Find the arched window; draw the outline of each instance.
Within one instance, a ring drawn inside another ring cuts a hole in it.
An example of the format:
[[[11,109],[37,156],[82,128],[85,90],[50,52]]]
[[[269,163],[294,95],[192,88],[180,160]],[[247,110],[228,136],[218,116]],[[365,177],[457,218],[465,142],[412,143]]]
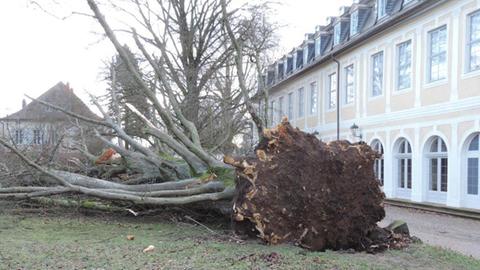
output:
[[[412,188],[412,150],[410,144],[406,139],[402,138],[399,143],[395,157],[397,161],[397,167],[398,171],[397,178],[398,186],[399,188],[410,189]]]
[[[380,182],[383,186],[384,180],[384,159],[383,157],[384,153],[383,146],[380,141],[377,139],[373,141],[371,146],[373,150],[377,151],[381,156],[381,157],[375,160],[374,163],[374,170],[376,178],[379,179]]]
[[[467,155],[467,193],[471,195],[479,195],[479,182],[480,166],[479,162],[480,158],[480,135],[476,134],[470,143],[468,148]]]
[[[446,192],[447,190],[448,161],[448,157],[447,148],[445,143],[439,136],[435,136],[431,142],[430,146],[427,151],[426,156],[428,160],[429,168],[429,190],[433,191],[437,191]]]

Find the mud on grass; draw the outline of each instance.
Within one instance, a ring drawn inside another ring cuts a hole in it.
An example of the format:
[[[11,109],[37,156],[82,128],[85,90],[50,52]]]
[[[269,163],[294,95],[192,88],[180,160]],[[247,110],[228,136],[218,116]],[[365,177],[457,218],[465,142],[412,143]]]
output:
[[[446,250],[418,244],[401,251],[388,251],[382,254],[372,255],[364,253],[332,252],[309,252],[293,246],[284,245],[278,246],[266,246],[256,241],[237,243],[229,238],[225,226],[207,225],[217,233],[208,232],[205,228],[190,223],[148,218],[105,218],[105,216],[87,216],[80,214],[41,214],[0,212],[0,269],[413,269],[480,269],[480,261]],[[141,251],[150,244],[157,248],[150,254]],[[135,239],[131,241],[127,240],[126,235],[134,235]]]

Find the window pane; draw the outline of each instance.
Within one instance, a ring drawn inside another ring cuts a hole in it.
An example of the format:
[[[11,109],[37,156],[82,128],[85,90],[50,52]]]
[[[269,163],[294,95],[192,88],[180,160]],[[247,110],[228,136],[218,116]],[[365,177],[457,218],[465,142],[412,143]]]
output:
[[[336,45],[340,43],[341,31],[341,23],[337,23],[339,24],[335,25],[334,30],[334,45]]]
[[[398,45],[398,74],[397,76],[398,90],[409,88],[411,85],[411,41],[408,41]]]
[[[436,136],[435,138],[432,142],[431,149],[430,147],[430,152],[434,153],[438,152],[438,139]]]
[[[377,96],[382,94],[383,84],[383,52],[380,52],[373,56],[372,57],[372,91],[371,95],[373,96]]]
[[[471,44],[470,47],[470,70],[471,71],[480,69],[480,42],[478,41],[476,42]]]
[[[430,159],[430,190],[435,191],[437,191],[437,187],[438,175],[437,176],[438,168],[438,159],[434,158],[435,159]]]
[[[310,86],[310,114],[315,114],[317,111],[317,84],[316,82],[312,82]]]
[[[293,92],[288,94],[288,118],[291,120],[293,120],[294,117],[293,112]]]
[[[412,159],[408,158],[410,159],[407,159],[407,188],[410,189],[412,188]]]
[[[337,78],[336,73],[329,75],[329,92],[328,90],[329,99],[328,97],[329,102],[328,107],[331,109],[335,107],[336,106],[336,102],[337,96],[336,98],[337,92],[336,88],[337,86]]]
[[[401,188],[405,188],[405,159],[400,159],[399,162],[399,187]]]
[[[447,191],[448,173],[448,159],[446,158],[442,158],[441,161],[441,180],[440,187],[442,192],[446,192]]]
[[[447,152],[447,148],[445,143],[442,138],[441,140],[440,138],[441,142],[441,152]]]
[[[358,11],[356,11],[351,14],[350,29],[350,34],[351,36],[355,35],[358,31]]]
[[[303,117],[304,115],[304,89],[302,88],[301,87],[298,91],[298,117]]]
[[[446,64],[446,60],[447,40],[446,41],[447,30],[446,25],[442,27],[437,29],[430,32],[429,33],[430,50],[429,53],[429,81],[431,82],[439,80],[446,78],[447,68]]]
[[[476,135],[471,142],[469,146],[469,151],[478,151],[479,149],[479,135]]]
[[[349,104],[353,102],[355,97],[354,80],[354,67],[355,66],[351,65],[345,68],[346,79],[345,100],[345,104]]]
[[[468,181],[467,186],[467,190],[468,194],[477,195],[478,193],[478,184],[479,170],[478,166],[479,160],[478,158],[468,158],[468,163],[467,170],[468,175],[467,177]]]

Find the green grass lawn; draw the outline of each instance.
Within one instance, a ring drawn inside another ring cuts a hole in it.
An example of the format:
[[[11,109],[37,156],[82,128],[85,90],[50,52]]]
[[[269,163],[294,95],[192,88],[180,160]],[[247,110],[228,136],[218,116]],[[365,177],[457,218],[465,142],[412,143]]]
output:
[[[217,234],[210,232],[205,228],[184,222],[176,222],[150,218],[113,218],[108,215],[88,217],[81,214],[62,214],[50,215],[5,213],[0,212],[0,269],[414,269],[480,269],[480,261],[449,251],[417,243],[402,251],[389,251],[377,255],[328,251],[324,252],[311,252],[289,245],[267,246],[255,240],[239,243],[231,240],[222,228],[209,225]],[[142,249],[150,245],[157,247],[150,253],[143,253]],[[126,235],[134,235],[135,239],[131,241],[127,240]]]

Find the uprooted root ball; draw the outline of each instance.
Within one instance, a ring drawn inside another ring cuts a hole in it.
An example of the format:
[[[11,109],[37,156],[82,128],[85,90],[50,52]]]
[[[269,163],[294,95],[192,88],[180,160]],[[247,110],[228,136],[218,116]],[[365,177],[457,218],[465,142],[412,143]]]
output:
[[[269,244],[294,243],[311,250],[340,249],[350,249],[364,250],[370,242],[366,236],[377,227],[376,223],[386,215],[383,206],[384,195],[374,174],[373,163],[379,154],[365,144],[352,144],[346,141],[337,141],[326,144],[314,136],[293,128],[286,119],[275,128],[264,131],[265,139],[256,149],[256,156],[243,159],[225,158],[225,162],[235,166],[237,170],[237,192],[234,202],[233,216],[237,232],[257,235]]]

